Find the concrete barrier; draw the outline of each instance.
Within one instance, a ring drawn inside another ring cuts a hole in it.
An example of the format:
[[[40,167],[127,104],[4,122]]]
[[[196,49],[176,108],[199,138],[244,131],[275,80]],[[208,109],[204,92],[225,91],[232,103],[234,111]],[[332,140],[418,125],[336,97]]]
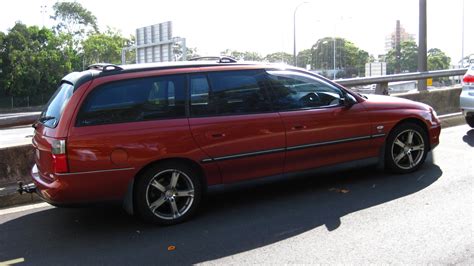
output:
[[[460,105],[459,100],[462,88],[463,87],[453,87],[455,88],[438,89],[429,91],[410,93],[396,94],[392,94],[391,96],[403,98],[427,104],[433,107],[438,114],[439,115],[454,113],[460,112]]]
[[[34,163],[34,155],[33,146],[30,144],[24,145],[4,148],[0,148],[0,187],[5,184],[11,184],[20,181],[31,182],[30,171]]]

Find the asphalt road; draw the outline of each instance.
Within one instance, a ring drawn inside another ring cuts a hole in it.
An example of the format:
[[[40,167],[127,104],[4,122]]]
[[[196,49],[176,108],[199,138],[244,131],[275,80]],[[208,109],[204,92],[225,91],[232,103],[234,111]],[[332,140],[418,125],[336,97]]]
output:
[[[68,209],[47,207],[43,204],[28,206],[29,210],[9,209],[0,211],[0,262],[10,260],[24,261],[24,265],[125,265],[216,264],[325,264],[457,264],[474,265],[473,217],[474,209],[473,176],[474,130],[465,125],[443,129],[440,146],[429,157],[429,161],[418,172],[408,175],[391,175],[369,168],[323,174],[316,176],[267,182],[259,182],[211,191],[207,203],[198,216],[186,223],[168,227],[156,227],[142,223],[127,215],[118,207],[103,207]]]

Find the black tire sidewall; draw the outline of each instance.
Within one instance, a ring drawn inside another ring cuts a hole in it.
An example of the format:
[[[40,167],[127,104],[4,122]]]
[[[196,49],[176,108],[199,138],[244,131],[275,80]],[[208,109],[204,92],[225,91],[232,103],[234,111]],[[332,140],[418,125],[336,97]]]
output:
[[[385,163],[386,169],[392,172],[400,174],[404,174],[413,172],[420,168],[423,164],[429,151],[429,146],[428,133],[420,126],[416,124],[407,122],[399,125],[394,128],[390,133],[387,139],[385,149]],[[404,169],[397,166],[392,157],[392,145],[395,139],[399,134],[406,130],[415,130],[422,136],[424,143],[424,152],[422,158],[418,164],[414,167],[410,169]]]
[[[202,194],[202,188],[201,177],[197,171],[191,167],[185,164],[172,162],[163,162],[155,165],[151,167],[138,177],[134,185],[134,207],[138,216],[146,222],[162,225],[171,225],[180,223],[186,221],[195,214],[200,205]],[[183,172],[190,178],[194,188],[194,199],[192,205],[186,213],[177,219],[169,220],[163,219],[153,214],[153,212],[148,208],[146,197],[146,189],[152,178],[157,174],[157,173],[169,169],[175,169]]]
[[[472,128],[474,128],[474,115],[470,115],[472,116],[466,116],[465,119],[467,124]]]

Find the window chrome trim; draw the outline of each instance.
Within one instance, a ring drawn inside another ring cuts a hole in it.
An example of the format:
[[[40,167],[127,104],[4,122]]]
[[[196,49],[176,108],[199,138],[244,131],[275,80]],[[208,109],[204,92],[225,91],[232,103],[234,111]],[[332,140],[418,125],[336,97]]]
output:
[[[57,173],[54,175],[61,176],[75,175],[84,174],[91,174],[98,173],[109,172],[124,171],[133,170],[136,168],[119,168],[115,169],[100,170],[90,171],[77,172],[65,173]]]
[[[344,143],[357,141],[364,140],[368,140],[383,137],[387,134],[375,134],[373,135],[363,136],[359,137],[347,138],[337,140],[322,142],[313,143],[288,147],[284,148],[278,148],[253,152],[244,153],[229,155],[213,158],[206,158],[201,160],[201,163],[206,163],[220,161],[250,157],[275,153],[305,149],[329,145],[339,144]]]

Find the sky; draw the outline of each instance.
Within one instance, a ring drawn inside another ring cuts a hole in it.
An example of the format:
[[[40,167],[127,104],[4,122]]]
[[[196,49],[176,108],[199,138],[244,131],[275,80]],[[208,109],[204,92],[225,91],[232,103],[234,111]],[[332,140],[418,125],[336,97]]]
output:
[[[418,0],[277,0],[184,0],[154,1],[148,0],[118,1],[76,0],[97,17],[100,28],[105,30],[108,26],[119,30],[126,36],[135,34],[135,29],[171,20],[173,24],[173,35],[186,38],[188,47],[197,48],[200,55],[217,55],[227,49],[242,51],[255,51],[262,55],[282,51],[293,54],[293,17],[296,6],[300,5],[296,13],[296,43],[297,51],[310,48],[319,38],[336,36],[348,39],[367,52],[376,56],[385,52],[385,37],[395,30],[396,20],[400,20],[403,27],[410,33],[414,34],[418,42]],[[438,48],[446,52],[451,57],[453,65],[460,60],[462,53],[462,44],[463,0],[427,0],[428,12],[428,48]],[[51,27],[54,23],[49,17],[52,13],[52,7],[57,0],[3,0],[0,12],[0,31],[6,32],[14,25],[15,21],[20,21],[28,25],[35,25]],[[469,16],[469,10],[474,10],[474,0],[464,0],[465,15],[464,20],[465,29],[464,36],[464,55],[474,53],[474,35],[472,31],[474,16]]]

